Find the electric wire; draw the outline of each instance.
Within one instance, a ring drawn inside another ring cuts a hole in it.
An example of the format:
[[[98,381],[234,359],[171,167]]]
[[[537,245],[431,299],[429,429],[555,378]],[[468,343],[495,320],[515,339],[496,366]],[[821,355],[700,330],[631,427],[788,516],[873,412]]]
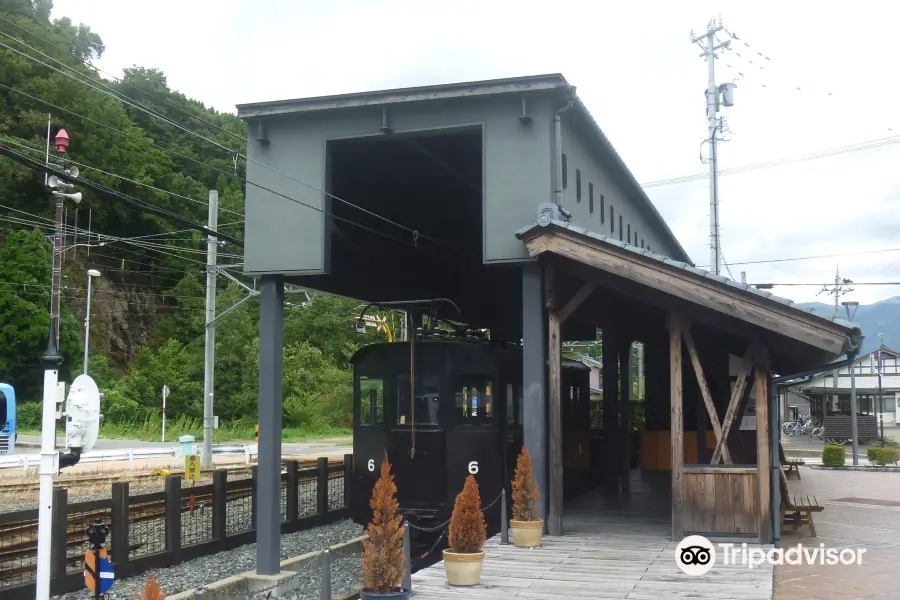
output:
[[[92,191],[113,197],[146,212],[176,221],[203,232],[232,242],[240,246],[244,246],[240,240],[223,232],[216,232],[177,213],[142,201],[92,180],[82,179],[76,181],[81,185]],[[0,152],[18,162],[35,170],[45,171],[48,167],[9,147],[0,146]],[[72,182],[77,180],[73,177],[57,170],[56,175],[60,178]]]
[[[337,220],[367,231],[384,238],[411,247],[419,247],[415,238],[413,242],[403,240],[354,221],[291,197],[267,187],[214,166],[165,147],[158,144],[149,139],[133,135],[70,110],[61,107],[44,99],[37,97],[0,82],[0,87],[22,95],[30,99],[93,124],[100,126],[117,134],[143,143],[230,177],[252,186],[330,217]]]
[[[246,142],[246,138],[203,119],[199,116],[173,104],[166,100],[123,79],[117,77],[93,64],[90,60],[85,60],[45,39],[33,32],[1,16],[0,20],[14,27],[60,52],[68,55],[77,60],[83,65],[92,68],[101,73],[105,74],[119,82],[176,110],[187,116],[216,129],[242,142]],[[9,37],[9,34],[0,31]]]
[[[173,192],[114,173],[68,158],[66,158],[67,163],[71,163],[83,168],[90,170],[143,187],[208,207],[209,205],[208,201],[203,201]],[[27,145],[4,136],[0,136],[0,140],[10,143],[41,155],[45,154],[44,150]],[[243,217],[243,213],[236,211],[219,207],[220,212],[226,212]]]
[[[828,258],[838,258],[848,256],[882,253],[896,252],[900,251],[900,248],[890,248],[886,249],[882,249],[831,254],[817,255],[798,257],[779,258],[769,259],[730,262],[729,264],[733,266],[787,262]],[[696,268],[708,268],[710,265],[701,265]]]
[[[763,53],[740,37],[723,26],[722,28],[727,35],[750,51],[754,53],[763,60],[754,63],[754,60],[744,55],[733,47],[729,47],[727,51],[732,52],[739,58],[751,66],[756,70],[770,72],[768,66],[773,62],[771,57],[767,54]],[[816,88],[810,86],[802,85],[804,86],[794,85],[793,90],[803,93],[809,93]],[[836,95],[831,90],[825,90],[815,93],[817,95],[831,99],[835,99]],[[745,76],[743,72],[725,62],[724,66],[735,72],[739,76],[734,80],[737,81]],[[883,128],[893,133],[896,128],[882,125]],[[759,83],[764,88],[769,88],[767,84]],[[785,85],[780,87],[786,89],[791,86]]]
[[[437,244],[444,245],[440,241],[418,231],[351,202],[247,156],[236,150],[209,138],[180,124],[173,120],[157,114],[135,103],[128,99],[115,96],[91,83],[78,78],[0,41],[0,46],[12,51],[36,63],[67,76],[74,80],[136,108],[210,144],[219,149],[227,152],[233,156],[237,156],[288,179],[358,210],[385,222],[407,231],[412,234],[414,242],[418,242],[418,238],[426,239]]]
[[[724,169],[718,171],[719,176],[741,173],[828,157],[900,143],[900,135],[875,139],[846,146],[828,149],[812,153],[799,155],[736,167]],[[709,178],[709,173],[703,173],[647,182],[640,185],[647,188],[683,183],[705,179]]]

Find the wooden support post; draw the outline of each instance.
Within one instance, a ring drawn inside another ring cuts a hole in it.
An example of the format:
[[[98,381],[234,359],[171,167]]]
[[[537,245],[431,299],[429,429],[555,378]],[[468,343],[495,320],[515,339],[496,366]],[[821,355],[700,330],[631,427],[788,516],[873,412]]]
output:
[[[620,436],[619,448],[620,452],[620,467],[621,489],[624,495],[630,492],[631,467],[631,437],[632,421],[633,379],[634,369],[632,368],[633,344],[629,341],[621,343],[619,353],[619,358],[621,369],[620,387],[622,399],[621,403]]]
[[[344,469],[343,476],[343,491],[344,507],[348,508],[352,506],[351,501],[353,474],[354,473],[353,454],[345,454],[343,465]]]
[[[713,429],[717,439],[717,445],[723,438],[723,434],[709,388],[689,326],[684,326],[682,331],[685,344],[687,347],[700,390],[701,395],[711,422]],[[732,459],[730,453],[726,444],[722,444],[721,451],[725,464],[732,464]],[[698,457],[700,452],[699,437],[698,438]]]
[[[759,497],[758,503],[759,509],[759,542],[763,544],[771,543],[771,504],[769,426],[769,368],[767,356],[760,356],[757,360],[755,371],[754,393],[756,404],[756,432]]]
[[[128,482],[116,482],[112,484],[111,495],[112,510],[111,515],[111,549],[112,559],[115,570],[121,577],[125,577],[129,572],[129,486]]]
[[[602,359],[603,395],[603,439],[601,460],[602,466],[604,494],[614,495],[618,493],[619,466],[620,462],[617,458],[619,427],[619,397],[618,332],[608,326],[602,329],[602,344],[603,355]]]
[[[672,520],[672,541],[679,541],[684,537],[683,508],[684,503],[683,494],[683,478],[684,460],[683,437],[683,396],[682,373],[682,320],[680,316],[674,313],[669,313],[669,362],[670,366],[671,428]]]
[[[548,386],[549,390],[548,423],[549,499],[547,525],[548,535],[562,535],[563,478],[563,468],[561,402],[561,352],[560,319],[555,307],[555,281],[553,264],[548,262],[545,266],[545,301],[548,312]]]
[[[169,475],[165,479],[165,527],[166,549],[169,554],[170,565],[181,563],[181,476]]]
[[[299,519],[299,462],[296,460],[285,460],[286,472],[286,519],[288,523],[295,524]]]
[[[317,464],[317,511],[320,516],[324,517],[328,510],[329,506],[329,496],[328,457],[318,457],[316,462]]]
[[[227,470],[223,469],[216,469],[213,473],[212,517],[212,538],[220,542],[224,542],[227,535]]]

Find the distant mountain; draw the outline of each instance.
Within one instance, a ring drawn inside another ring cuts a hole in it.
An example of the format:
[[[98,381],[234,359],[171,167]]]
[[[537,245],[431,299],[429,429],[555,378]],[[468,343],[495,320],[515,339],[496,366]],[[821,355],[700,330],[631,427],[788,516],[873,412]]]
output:
[[[885,345],[900,350],[900,295],[869,305],[859,305],[853,321],[860,326],[864,335],[863,346],[860,354],[865,354],[877,348],[879,344],[878,332],[883,333],[883,341]],[[814,308],[817,314],[831,316],[834,311],[833,305],[818,303],[802,303],[797,305],[804,308]],[[846,320],[846,310],[841,306],[840,317]]]

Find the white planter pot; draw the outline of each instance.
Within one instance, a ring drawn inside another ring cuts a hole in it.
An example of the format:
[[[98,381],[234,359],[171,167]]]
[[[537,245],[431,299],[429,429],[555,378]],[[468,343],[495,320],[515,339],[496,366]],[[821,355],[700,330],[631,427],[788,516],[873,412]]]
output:
[[[455,552],[451,549],[446,549],[442,551],[447,581],[450,585],[459,586],[473,586],[479,583],[483,565],[484,555],[483,551],[476,553],[461,553]]]
[[[512,532],[513,544],[518,547],[526,547],[524,548],[539,547],[541,544],[544,525],[543,520],[533,521],[522,521],[510,520],[510,528]]]

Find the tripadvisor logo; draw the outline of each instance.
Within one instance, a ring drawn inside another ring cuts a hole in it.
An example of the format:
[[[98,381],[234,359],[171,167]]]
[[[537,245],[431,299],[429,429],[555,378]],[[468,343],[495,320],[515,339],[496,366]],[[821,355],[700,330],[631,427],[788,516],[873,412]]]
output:
[[[846,565],[861,564],[866,548],[826,548],[823,543],[816,547],[805,547],[801,545],[788,548],[777,548],[751,547],[746,544],[718,543],[718,551],[721,565],[744,565],[751,569],[767,564],[772,565],[790,565],[813,564],[832,566],[839,564]],[[717,551],[716,546],[704,536],[692,535],[685,538],[676,546],[674,558],[677,566],[687,575],[697,576],[707,574],[716,563]]]
[[[675,563],[685,574],[697,576],[706,574],[710,571],[715,563],[716,552],[712,543],[705,536],[692,535],[682,539],[675,549]]]

